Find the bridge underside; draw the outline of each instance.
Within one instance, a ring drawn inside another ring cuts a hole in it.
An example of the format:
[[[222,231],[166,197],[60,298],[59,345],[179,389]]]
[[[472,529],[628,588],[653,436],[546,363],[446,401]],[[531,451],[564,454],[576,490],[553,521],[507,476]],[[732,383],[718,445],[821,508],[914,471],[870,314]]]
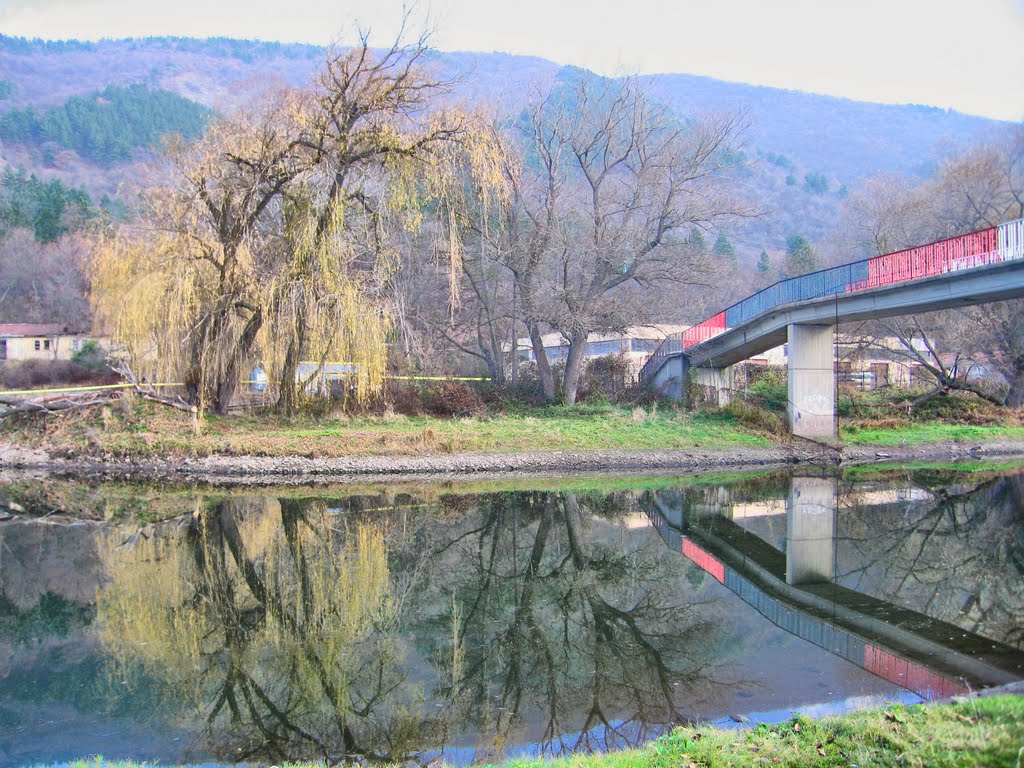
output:
[[[793,434],[810,438],[835,437],[834,364],[831,329],[838,323],[877,319],[995,302],[1024,296],[1024,260],[1016,260],[849,294],[841,294],[778,307],[686,350],[667,356],[651,382],[655,388],[673,397],[682,397],[687,379],[715,391],[719,405],[727,404],[732,388],[731,366],[787,342],[789,346],[789,421]]]

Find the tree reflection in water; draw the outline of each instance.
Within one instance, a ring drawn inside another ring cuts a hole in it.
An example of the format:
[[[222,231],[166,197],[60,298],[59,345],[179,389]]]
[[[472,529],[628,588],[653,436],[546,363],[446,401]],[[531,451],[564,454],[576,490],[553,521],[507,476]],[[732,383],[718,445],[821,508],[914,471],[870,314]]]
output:
[[[837,542],[839,557],[838,580],[842,583],[1018,648],[1024,648],[1024,514],[1024,472],[973,481],[950,473],[917,471],[900,483],[889,479],[886,485],[926,491],[928,497],[918,503],[864,504],[855,486],[848,484],[842,495],[849,500],[851,514],[841,514]]]
[[[329,758],[353,754],[376,756],[375,748],[390,751],[405,732],[400,709],[381,717],[380,706],[401,683],[393,633],[395,610],[391,599],[386,552],[381,534],[366,526],[340,532],[333,529],[322,505],[253,497],[237,497],[196,513],[180,537],[160,536],[137,542],[127,551],[108,551],[105,556],[113,581],[97,598],[104,641],[121,661],[142,660],[150,674],[168,681],[201,712],[208,726],[204,747],[231,759],[286,759],[296,755]]]
[[[510,746],[535,741],[546,752],[635,744],[666,723],[686,718],[678,705],[713,684],[714,665],[724,663],[709,608],[689,603],[679,588],[686,564],[648,531],[632,535],[620,521],[636,509],[635,496],[520,493],[482,496],[453,523],[419,508],[415,514],[333,515],[323,501],[238,496],[196,511],[185,524],[160,526],[155,536],[102,552],[110,580],[97,599],[103,641],[125,670],[138,663],[193,707],[206,726],[196,748],[225,760],[361,759],[389,762],[430,759],[454,744],[472,744],[477,757],[497,756]]]
[[[545,752],[606,748],[643,741],[655,727],[685,719],[678,702],[695,698],[702,687],[713,685],[715,630],[711,611],[688,600],[679,587],[686,564],[653,535],[625,537],[607,522],[637,509],[634,495],[580,497],[576,494],[523,493],[497,495],[480,500],[478,527],[463,531],[433,553],[434,572],[420,584],[417,603],[434,607],[432,617],[418,620],[420,640],[446,670],[450,688],[440,692],[453,702],[456,722],[468,723],[477,735],[478,760],[497,758],[511,743],[533,740]],[[446,655],[440,633],[422,630],[447,623],[454,618],[455,653]]]

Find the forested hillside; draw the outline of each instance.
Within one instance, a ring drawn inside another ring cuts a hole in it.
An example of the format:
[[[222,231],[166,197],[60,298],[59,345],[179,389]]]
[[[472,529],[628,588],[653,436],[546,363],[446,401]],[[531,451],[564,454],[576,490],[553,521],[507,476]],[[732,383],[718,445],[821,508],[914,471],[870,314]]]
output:
[[[309,85],[326,53],[318,46],[223,39],[198,40],[171,38],[90,42],[46,42],[0,36],[0,152],[5,163],[56,176],[71,186],[83,185],[95,196],[124,194],[125,186],[144,185],[148,168],[138,162],[138,151],[156,148],[163,133],[197,136],[212,113],[226,114],[281,87]],[[795,233],[817,241],[833,231],[844,195],[864,178],[882,171],[926,177],[945,153],[1000,128],[996,121],[925,107],[879,105],[798,92],[724,82],[680,73],[641,77],[654,96],[685,116],[720,110],[742,112],[748,123],[745,151],[754,162],[744,182],[766,215],[726,232],[740,262],[753,266],[761,250],[781,255],[787,237]],[[491,106],[499,113],[516,115],[540,88],[558,77],[563,68],[545,59],[496,53],[432,53],[431,65],[443,78],[459,78],[452,98]]]
[[[0,36],[0,137],[4,162],[57,177],[70,186],[84,185],[96,198],[145,181],[147,168],[135,162],[138,151],[156,148],[164,132],[196,137],[213,112],[224,114],[282,87],[309,85],[326,53],[318,46],[222,39],[198,40],[172,38],[91,42],[46,42]],[[927,177],[944,153],[1000,128],[995,121],[925,107],[878,105],[792,91],[730,83],[682,73],[641,77],[653,95],[686,117],[721,110],[741,112],[748,122],[745,152],[754,162],[744,182],[766,215],[727,232],[741,263],[753,265],[762,250],[781,254],[787,237],[795,233],[817,241],[833,230],[844,195],[865,177],[882,171]],[[559,77],[564,68],[544,59],[496,53],[432,53],[431,65],[443,78],[459,78],[452,98],[491,106],[499,113],[516,115],[542,86]]]
[[[0,139],[43,148],[43,160],[52,157],[53,145],[73,150],[85,160],[108,167],[131,159],[133,151],[140,148],[155,148],[164,134],[177,134],[187,139],[195,139],[202,135],[211,111],[195,102],[163,89],[153,90],[139,83],[125,87],[109,86],[100,92],[89,96],[72,96],[62,105],[41,110],[32,105],[19,109],[10,109],[0,116]]]
[[[323,66],[326,50],[317,46],[223,39],[200,40],[169,38],[91,42],[29,40],[0,36],[0,224],[4,238],[22,232],[0,258],[0,273],[22,258],[32,244],[51,245],[90,222],[130,217],[142,189],[166,183],[168,166],[160,157],[161,144],[170,133],[194,141],[215,116],[225,117],[282,89],[309,87]],[[1007,128],[996,121],[918,106],[888,106],[726,82],[681,73],[639,77],[636,83],[683,120],[696,121],[713,112],[736,115],[743,129],[734,146],[735,158],[729,167],[753,214],[689,235],[689,249],[744,275],[702,295],[710,308],[803,263],[795,242],[815,246],[822,261],[833,257],[821,248],[835,231],[847,196],[878,172],[900,174],[918,182],[933,174],[945,155]],[[587,73],[538,58],[497,53],[427,52],[422,62],[437,80],[454,83],[440,102],[486,108],[501,119],[517,119],[555,82],[572,83]],[[17,313],[10,303],[21,288],[9,294],[2,314]],[[692,305],[685,314],[699,316],[703,309]],[[48,311],[37,302],[40,318]]]

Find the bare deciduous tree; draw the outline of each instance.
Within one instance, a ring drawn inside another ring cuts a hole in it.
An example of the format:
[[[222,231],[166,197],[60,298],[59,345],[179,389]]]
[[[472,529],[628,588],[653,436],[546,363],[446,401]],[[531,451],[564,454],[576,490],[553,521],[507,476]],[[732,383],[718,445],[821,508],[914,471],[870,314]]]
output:
[[[510,131],[494,131],[490,180],[498,191],[490,209],[454,217],[451,226],[476,238],[512,275],[518,313],[528,331],[546,399],[555,399],[556,383],[541,339],[545,328],[557,330],[568,342],[568,355],[560,387],[566,402],[575,402],[583,366],[587,336],[593,332],[619,330],[644,318],[634,294],[624,301],[629,289],[698,282],[711,271],[711,265],[685,246],[685,237],[693,227],[706,227],[730,217],[750,213],[750,209],[735,199],[729,171],[737,166],[743,119],[735,115],[711,115],[684,121],[648,97],[636,82],[584,75],[571,82],[561,82],[539,97]]]
[[[548,322],[568,339],[569,347],[561,389],[567,402],[575,402],[583,366],[586,341],[590,332],[622,328],[636,318],[636,310],[617,301],[618,288],[630,284],[641,286],[699,281],[707,263],[693,260],[681,239],[689,229],[750,212],[733,197],[728,173],[737,163],[735,152],[744,124],[738,115],[709,115],[689,121],[678,120],[667,108],[652,101],[633,80],[616,81],[587,76],[565,89],[556,89],[532,114],[530,144],[551,160],[545,164],[547,193],[553,196],[545,279],[555,300]]]
[[[91,325],[88,301],[88,280],[86,276],[88,245],[84,237],[78,234],[68,234],[51,243],[39,243],[28,229],[13,229],[0,239],[0,319],[4,322],[26,322],[55,323],[76,331],[88,330]]]
[[[365,33],[353,49],[331,52],[314,93],[287,93],[265,108],[217,123],[199,144],[175,156],[182,182],[161,196],[144,240],[118,237],[99,250],[94,291],[98,311],[137,362],[164,381],[182,376],[194,401],[222,413],[229,407],[242,374],[258,359],[280,383],[280,407],[290,413],[302,384],[297,377],[299,360],[354,362],[357,392],[363,396],[381,382],[385,363],[385,337],[389,324],[378,287],[392,264],[391,238],[409,212],[419,209],[418,186],[422,175],[444,172],[430,163],[430,150],[459,132],[458,119],[445,112],[425,113],[426,100],[443,90],[445,84],[423,72],[426,37],[403,44],[403,30],[396,42],[383,51],[372,48]]]

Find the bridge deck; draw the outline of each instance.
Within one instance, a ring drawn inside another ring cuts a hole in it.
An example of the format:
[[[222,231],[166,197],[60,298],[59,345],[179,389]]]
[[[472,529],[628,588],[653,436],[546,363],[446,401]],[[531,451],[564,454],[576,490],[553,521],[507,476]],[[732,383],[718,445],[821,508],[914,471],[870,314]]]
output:
[[[838,294],[779,306],[684,350],[672,351],[662,357],[658,370],[671,360],[685,355],[691,365],[721,367],[735,364],[786,342],[788,325],[792,324],[831,325],[837,322],[852,322],[975,305],[1024,296],[1024,260],[1015,260],[847,294]],[[656,369],[648,379],[653,380],[657,375]]]

